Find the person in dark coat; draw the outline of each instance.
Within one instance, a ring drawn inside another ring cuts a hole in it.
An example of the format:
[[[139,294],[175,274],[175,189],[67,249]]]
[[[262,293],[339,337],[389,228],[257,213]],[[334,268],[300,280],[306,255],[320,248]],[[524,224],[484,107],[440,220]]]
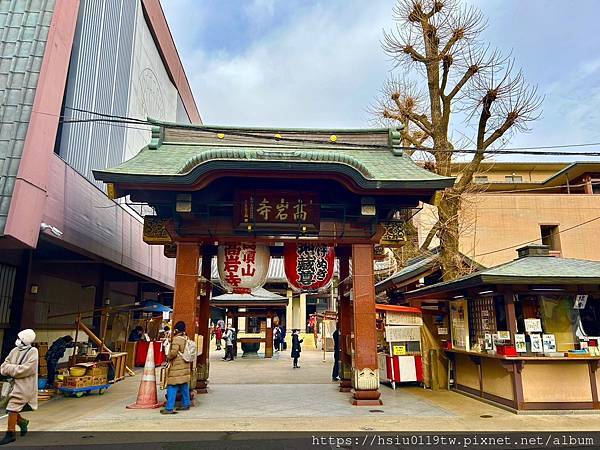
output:
[[[75,344],[74,344],[72,336],[67,335],[58,339],[51,345],[46,354],[48,376],[47,377],[47,386],[53,386],[57,370],[58,362],[64,355],[68,347],[69,348],[73,348]]]
[[[142,326],[136,326],[131,332],[129,336],[129,342],[134,342],[142,340],[144,334],[144,330]]]
[[[279,326],[276,326],[274,329],[273,336],[274,334],[274,347],[275,351],[280,351],[281,341],[281,330]]]
[[[301,344],[304,340],[299,338],[299,330],[294,328],[292,336],[292,341],[291,356],[293,359],[293,368],[299,368],[298,361],[301,351]]]
[[[339,340],[340,336],[339,334],[339,330],[337,327],[333,333],[334,349],[334,362],[332,376],[332,381],[339,381],[340,379],[339,375],[340,361],[340,347]]]
[[[286,328],[287,327],[284,326],[280,327],[281,331],[281,348],[282,350],[286,350],[287,348],[287,344],[285,340],[286,334]]]

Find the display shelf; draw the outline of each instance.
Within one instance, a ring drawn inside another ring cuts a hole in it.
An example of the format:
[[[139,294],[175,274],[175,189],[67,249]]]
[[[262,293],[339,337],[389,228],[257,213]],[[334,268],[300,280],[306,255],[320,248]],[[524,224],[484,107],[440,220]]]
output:
[[[445,349],[446,352],[463,354],[471,356],[485,357],[490,358],[506,360],[546,361],[551,361],[555,360],[560,361],[576,361],[595,360],[600,361],[600,357],[593,356],[583,357],[569,357],[565,356],[561,357],[537,356],[507,356],[501,355],[467,351],[458,349]]]

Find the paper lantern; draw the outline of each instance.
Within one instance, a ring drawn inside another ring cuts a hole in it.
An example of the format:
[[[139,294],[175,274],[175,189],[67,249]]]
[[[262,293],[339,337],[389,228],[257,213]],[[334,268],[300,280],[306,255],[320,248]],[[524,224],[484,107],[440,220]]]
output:
[[[263,286],[266,280],[268,272],[270,259],[270,251],[267,245],[248,243],[231,243],[218,246],[217,262],[218,271],[222,286],[230,293],[251,293],[252,290]]]
[[[334,261],[335,257],[334,248],[329,246],[316,244],[286,244],[284,251],[284,259],[285,271],[287,279],[292,288],[297,291],[314,291],[328,286],[332,279],[334,268]]]

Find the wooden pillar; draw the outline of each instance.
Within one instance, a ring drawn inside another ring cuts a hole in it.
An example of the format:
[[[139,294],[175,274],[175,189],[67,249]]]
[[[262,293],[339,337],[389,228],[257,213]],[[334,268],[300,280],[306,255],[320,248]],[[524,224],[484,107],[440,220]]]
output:
[[[104,274],[103,265],[98,270],[98,277],[96,281],[94,288],[94,310],[92,314],[92,326],[95,333],[100,336],[102,328],[101,322],[102,318],[101,308],[103,308],[104,304],[104,290],[105,292]]]
[[[266,331],[265,354],[265,358],[272,358],[273,352],[273,314],[271,311],[267,311],[266,326]]]
[[[349,348],[352,324],[352,314],[349,295],[344,295],[349,289],[345,283],[342,287],[341,283],[348,279],[350,275],[349,272],[350,250],[345,248],[338,251],[340,285],[338,289],[339,302],[338,313],[338,325],[340,344],[340,357],[341,361],[340,382],[340,392],[350,392],[352,387],[351,376],[352,378],[352,371],[351,348]]]
[[[287,295],[288,303],[286,307],[285,316],[285,331],[286,329],[285,341],[291,343],[291,331],[293,327],[293,294],[291,289],[288,289],[286,295]]]
[[[593,195],[593,187],[592,180],[590,176],[586,176],[584,179],[584,190],[585,194],[589,195]]]
[[[214,253],[210,247],[203,247],[202,252],[201,271],[202,283],[199,287],[198,318],[198,334],[203,336],[203,346],[202,351],[197,360],[197,376],[196,391],[199,393],[207,393],[207,387],[209,376],[210,326],[209,328],[210,314],[210,302],[212,290],[212,286],[210,282],[211,276],[211,264]]]
[[[180,321],[185,322],[188,337],[193,339],[196,333],[196,304],[197,302],[200,249],[199,245],[195,243],[177,243],[176,266],[175,288],[174,293],[173,316],[173,325]]]
[[[307,314],[306,310],[307,302],[307,293],[300,293],[299,298],[299,327],[300,333],[307,333]]]
[[[353,292],[354,354],[352,376],[352,385],[354,389],[352,405],[365,406],[381,405],[379,386],[379,376],[377,354],[375,296],[373,260],[373,244],[368,244],[352,244]]]
[[[517,325],[515,303],[515,294],[511,291],[504,293],[504,298],[507,326],[511,336],[511,344],[515,346],[515,335],[517,332]],[[522,361],[513,363],[513,368],[511,372],[513,384],[514,407],[518,410],[522,409],[524,399],[521,370],[523,369]]]
[[[236,336],[236,341],[234,342],[233,351],[233,356],[237,358],[238,346],[238,341],[240,333],[239,326],[239,308],[236,307],[234,310],[235,314],[232,319],[232,326],[235,330]]]

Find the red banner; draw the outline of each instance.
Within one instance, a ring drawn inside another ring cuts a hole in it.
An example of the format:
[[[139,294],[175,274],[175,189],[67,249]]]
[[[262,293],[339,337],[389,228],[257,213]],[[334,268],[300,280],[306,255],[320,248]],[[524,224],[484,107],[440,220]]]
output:
[[[306,244],[286,244],[284,250],[284,263],[286,276],[290,285],[297,291],[314,291],[327,286],[331,281],[333,276],[335,255],[333,247],[315,244]]]

